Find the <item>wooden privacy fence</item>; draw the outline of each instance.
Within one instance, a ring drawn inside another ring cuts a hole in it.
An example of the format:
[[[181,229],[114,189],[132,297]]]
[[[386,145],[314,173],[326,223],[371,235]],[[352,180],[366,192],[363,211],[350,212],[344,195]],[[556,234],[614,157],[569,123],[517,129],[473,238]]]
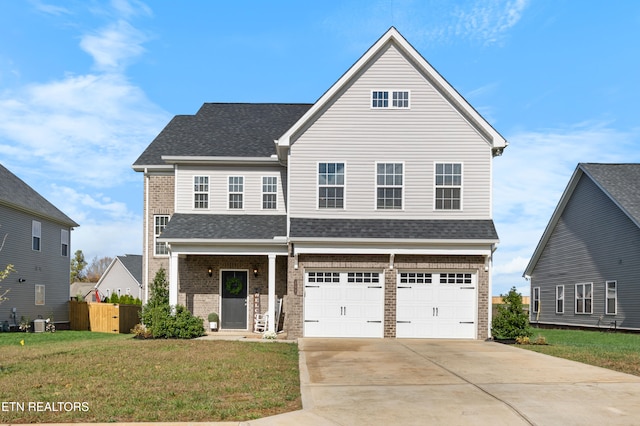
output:
[[[90,330],[96,332],[121,333],[129,333],[134,326],[139,323],[139,313],[142,307],[138,305],[128,305],[105,303],[93,303],[69,301],[70,313],[70,326],[72,330]]]

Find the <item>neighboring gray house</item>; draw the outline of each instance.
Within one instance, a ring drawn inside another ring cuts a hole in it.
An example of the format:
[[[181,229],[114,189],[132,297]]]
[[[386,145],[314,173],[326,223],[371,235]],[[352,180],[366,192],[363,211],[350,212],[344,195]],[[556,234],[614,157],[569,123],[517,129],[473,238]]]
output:
[[[524,273],[531,282],[531,322],[552,325],[608,328],[613,327],[640,331],[640,164],[606,164],[580,163],[576,168]]]
[[[55,323],[68,322],[68,303],[70,295],[70,244],[71,230],[79,225],[54,206],[24,182],[0,164],[0,243],[4,240],[4,245],[0,254],[0,268],[4,269],[9,264],[13,264],[16,271],[0,283],[2,289],[11,289],[7,295],[9,299],[0,304],[0,322],[19,323],[22,316],[33,321],[39,317],[46,318],[53,316]]]
[[[73,282],[70,287],[70,298],[75,298],[79,297],[83,300],[87,302],[96,302],[95,291],[95,283],[89,282]]]
[[[142,299],[142,256],[129,254],[122,256],[116,256],[101,277],[95,287],[98,291],[102,299],[110,297],[115,292],[119,296],[126,295],[130,295],[136,298]]]
[[[219,312],[221,329],[253,330],[254,313],[275,312],[277,299],[284,298],[284,331],[291,337],[337,337],[488,338],[490,326],[491,258],[499,240],[492,219],[492,161],[507,145],[505,139],[392,27],[313,104],[204,104],[195,115],[175,116],[135,162],[132,168],[144,174],[144,211],[143,284],[148,284],[161,266],[168,271],[171,304],[181,304],[203,319],[211,312]],[[276,329],[271,320],[267,329]]]

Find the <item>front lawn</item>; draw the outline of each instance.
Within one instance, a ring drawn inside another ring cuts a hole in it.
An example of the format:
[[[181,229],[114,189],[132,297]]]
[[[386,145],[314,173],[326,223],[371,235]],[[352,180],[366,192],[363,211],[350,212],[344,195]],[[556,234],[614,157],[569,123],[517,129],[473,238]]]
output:
[[[0,423],[121,422],[158,422],[243,421],[301,409],[297,345],[287,343],[186,340],[137,340],[128,335],[67,331],[52,333],[0,333]]]
[[[546,338],[548,345],[518,345],[518,347],[554,356],[577,361],[622,372],[640,376],[640,334],[617,333],[601,331],[563,330],[545,329],[535,329],[531,338],[532,342],[539,335]]]

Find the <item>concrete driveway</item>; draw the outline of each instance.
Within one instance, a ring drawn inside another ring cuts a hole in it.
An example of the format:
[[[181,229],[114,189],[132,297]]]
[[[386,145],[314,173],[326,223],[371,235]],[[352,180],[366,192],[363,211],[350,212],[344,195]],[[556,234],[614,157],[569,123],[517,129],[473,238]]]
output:
[[[640,425],[640,377],[615,372],[491,342],[447,340],[312,339],[306,338],[299,341],[303,411],[270,418],[278,424],[287,424],[291,421],[317,425],[354,425],[391,424],[398,425],[429,424],[440,425]],[[268,423],[267,418],[250,424]]]

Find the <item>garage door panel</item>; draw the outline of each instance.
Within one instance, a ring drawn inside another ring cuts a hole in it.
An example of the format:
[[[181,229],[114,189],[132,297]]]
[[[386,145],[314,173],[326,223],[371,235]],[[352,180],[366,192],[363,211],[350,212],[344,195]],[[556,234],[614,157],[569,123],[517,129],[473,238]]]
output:
[[[383,287],[380,283],[380,274],[376,272],[307,272],[306,277],[306,286],[304,305],[304,335],[310,337],[383,337],[384,295]]]
[[[476,304],[477,294],[474,275],[467,273],[424,273],[416,272],[408,273],[400,272],[397,279],[396,336],[402,338],[475,338],[475,332]]]

